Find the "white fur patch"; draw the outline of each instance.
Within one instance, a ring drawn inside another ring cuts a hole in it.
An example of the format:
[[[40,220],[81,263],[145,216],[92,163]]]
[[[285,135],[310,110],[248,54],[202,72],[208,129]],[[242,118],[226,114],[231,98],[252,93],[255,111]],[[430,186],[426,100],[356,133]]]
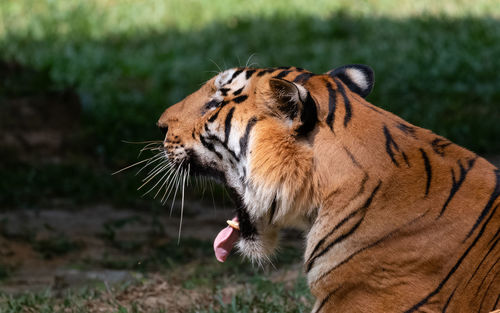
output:
[[[365,75],[361,70],[354,68],[347,68],[345,71],[346,75],[358,86],[363,90],[369,89],[369,85]]]
[[[239,252],[244,256],[250,259],[254,263],[261,265],[266,261],[270,261],[270,257],[274,252],[278,243],[278,232],[274,229],[267,229],[265,230],[261,230],[257,236],[254,240],[242,238],[238,241],[237,246]]]
[[[307,91],[304,87],[298,84],[295,84],[299,92],[299,97],[301,102],[305,102],[307,97],[308,92]]]
[[[246,78],[246,71],[243,71],[238,75],[231,80],[233,76],[237,69],[229,69],[219,74],[215,80],[215,86],[217,90],[214,96],[214,98],[222,97],[222,93],[218,89],[225,88],[229,89],[228,95],[246,86],[248,81]]]
[[[223,86],[229,81],[236,70],[234,69],[230,69],[221,73],[216,77],[215,82],[215,87],[218,89],[222,88],[222,86]]]

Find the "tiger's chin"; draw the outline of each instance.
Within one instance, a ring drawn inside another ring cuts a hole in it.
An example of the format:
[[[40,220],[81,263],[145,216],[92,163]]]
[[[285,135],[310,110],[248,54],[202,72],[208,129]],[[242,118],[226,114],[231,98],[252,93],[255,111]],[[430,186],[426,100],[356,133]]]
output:
[[[241,255],[249,259],[253,263],[261,266],[265,263],[270,261],[277,248],[279,241],[279,230],[275,228],[271,228],[259,233],[249,238],[241,237],[236,245],[238,250]]]

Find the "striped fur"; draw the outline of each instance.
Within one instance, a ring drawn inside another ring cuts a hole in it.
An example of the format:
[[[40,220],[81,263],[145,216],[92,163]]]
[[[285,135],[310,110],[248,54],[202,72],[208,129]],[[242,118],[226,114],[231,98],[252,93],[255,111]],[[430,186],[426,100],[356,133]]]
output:
[[[373,77],[368,67],[348,66],[319,75],[294,67],[257,69],[239,68],[228,70],[211,79],[200,89],[164,112],[157,125],[168,130],[164,141],[167,158],[176,163],[188,164],[200,174],[218,179],[228,187],[235,201],[241,232],[238,248],[242,254],[258,262],[264,261],[277,247],[280,228],[297,226],[307,232],[304,260],[309,286],[317,300],[312,312],[489,312],[499,308],[500,280],[500,171],[481,157],[427,130],[412,125],[398,117],[367,102],[364,98],[373,86]]]

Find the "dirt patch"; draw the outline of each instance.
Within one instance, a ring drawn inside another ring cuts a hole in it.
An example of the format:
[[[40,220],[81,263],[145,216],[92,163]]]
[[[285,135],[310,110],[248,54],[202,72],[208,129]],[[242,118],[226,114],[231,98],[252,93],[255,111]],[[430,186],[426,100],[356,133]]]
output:
[[[167,210],[160,215],[145,211],[118,209],[105,205],[71,209],[18,210],[0,213],[0,244],[1,266],[8,270],[8,276],[0,285],[0,291],[12,293],[29,290],[40,290],[49,287],[57,290],[80,286],[94,282],[107,282],[111,284],[127,281],[134,281],[143,276],[130,268],[136,267],[158,248],[168,244],[174,255],[194,238],[203,243],[205,251],[211,249],[210,243],[232,213],[231,208],[221,208],[216,211],[200,202],[188,201],[185,205],[185,216],[182,229],[181,239],[177,247],[179,224],[179,216],[169,217]]]
[[[201,289],[189,290],[170,284],[161,277],[157,276],[152,278],[142,285],[130,287],[121,292],[117,293],[111,289],[100,298],[86,303],[86,308],[90,313],[113,312],[121,307],[131,312],[135,310],[139,312],[154,312],[158,311],[169,312],[186,312],[193,309],[198,304],[205,304],[211,302],[212,296],[210,291]]]

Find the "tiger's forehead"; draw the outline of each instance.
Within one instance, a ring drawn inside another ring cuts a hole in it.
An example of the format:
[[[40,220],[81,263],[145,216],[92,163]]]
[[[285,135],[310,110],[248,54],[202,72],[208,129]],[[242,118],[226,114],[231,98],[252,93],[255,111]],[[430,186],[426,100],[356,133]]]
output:
[[[215,77],[214,84],[216,91],[213,95],[213,99],[218,100],[223,100],[223,98],[229,94],[236,96],[242,93],[247,85],[252,76],[256,71],[255,69],[247,68],[233,68],[225,71],[219,74]]]
[[[250,77],[247,78],[246,75],[247,70],[245,69],[232,68],[225,71],[219,74],[215,79],[215,86],[217,89],[224,88],[230,88],[228,87],[236,88],[240,88],[245,86]]]
[[[279,67],[275,68],[234,68],[226,70],[215,77],[214,84],[216,91],[213,97],[216,99],[220,99],[229,94],[233,94],[236,95],[241,94],[254,76],[261,77],[269,74],[276,78],[288,79],[288,77],[296,78],[304,76],[310,78],[313,74],[304,70],[304,69],[293,67]]]

